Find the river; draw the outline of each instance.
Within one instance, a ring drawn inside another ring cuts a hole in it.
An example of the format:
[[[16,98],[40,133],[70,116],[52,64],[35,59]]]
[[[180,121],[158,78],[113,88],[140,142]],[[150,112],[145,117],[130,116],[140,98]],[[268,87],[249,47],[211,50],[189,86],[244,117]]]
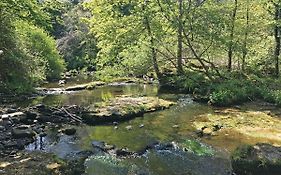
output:
[[[221,135],[219,136],[199,138],[194,132],[193,121],[199,116],[203,114],[213,114],[216,109],[205,104],[194,102],[189,95],[180,94],[162,93],[158,91],[158,85],[154,84],[112,84],[106,86],[97,88],[91,91],[87,90],[79,91],[66,94],[55,94],[43,96],[17,103],[20,106],[29,106],[40,103],[51,105],[76,105],[87,106],[94,103],[99,102],[122,95],[137,96],[157,96],[160,98],[177,102],[177,104],[169,109],[161,111],[146,114],[142,117],[119,123],[117,128],[113,124],[104,125],[90,126],[88,125],[76,126],[77,132],[75,136],[69,136],[57,134],[57,129],[50,130],[46,137],[38,138],[36,142],[31,144],[26,147],[27,150],[38,150],[55,153],[60,157],[65,158],[75,157],[76,154],[84,150],[92,150],[92,141],[103,141],[109,144],[115,145],[119,148],[127,148],[131,151],[138,151],[155,142],[166,143],[176,142],[188,147],[188,151],[183,151],[181,148],[176,150],[149,150],[144,155],[136,157],[121,158],[115,157],[105,153],[96,153],[89,157],[85,162],[86,174],[91,175],[107,175],[140,174],[163,175],[225,175],[230,174],[231,170],[230,159],[230,152],[238,146],[245,143],[254,143],[257,141],[234,132],[230,134]],[[130,130],[127,129],[130,125]]]

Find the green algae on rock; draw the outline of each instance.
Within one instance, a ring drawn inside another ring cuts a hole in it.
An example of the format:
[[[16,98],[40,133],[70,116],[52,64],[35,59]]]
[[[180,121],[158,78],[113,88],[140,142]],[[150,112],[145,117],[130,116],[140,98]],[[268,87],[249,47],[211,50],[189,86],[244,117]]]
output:
[[[175,104],[174,102],[168,101],[154,97],[116,97],[118,98],[111,99],[105,102],[99,103],[97,103],[84,113],[83,118],[87,123],[94,124],[101,122],[109,122],[129,119],[130,118],[142,115],[145,113],[165,109]]]
[[[199,142],[195,140],[185,140],[184,142],[180,143],[180,146],[186,151],[192,152],[197,155],[200,156],[210,156],[214,154],[214,150],[210,147]]]

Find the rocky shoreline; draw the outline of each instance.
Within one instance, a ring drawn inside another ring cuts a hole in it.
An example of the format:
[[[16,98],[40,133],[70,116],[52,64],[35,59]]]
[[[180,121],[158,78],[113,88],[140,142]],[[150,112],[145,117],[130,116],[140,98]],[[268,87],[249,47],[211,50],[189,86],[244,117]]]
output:
[[[24,149],[24,146],[34,141],[35,136],[46,137],[46,131],[52,127],[61,128],[61,132],[68,135],[75,134],[75,128],[63,128],[67,125],[76,125],[85,123],[90,124],[111,123],[112,121],[116,122],[141,115],[147,112],[151,112],[157,110],[161,110],[169,107],[175,103],[152,97],[121,97],[119,98],[113,99],[103,104],[99,103],[90,108],[79,107],[75,105],[71,106],[55,107],[48,106],[41,104],[23,109],[12,109],[10,108],[1,110],[0,127],[1,132],[0,137],[0,150],[3,155],[7,154],[11,151]]]

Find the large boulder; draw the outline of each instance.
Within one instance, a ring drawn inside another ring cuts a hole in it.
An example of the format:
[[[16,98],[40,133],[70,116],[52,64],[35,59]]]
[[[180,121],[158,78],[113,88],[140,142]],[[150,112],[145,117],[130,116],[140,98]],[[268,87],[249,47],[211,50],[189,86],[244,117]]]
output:
[[[240,147],[236,149],[232,155],[232,164],[233,170],[236,174],[241,175],[280,175],[281,173],[281,147],[277,147],[267,144],[257,144],[253,146],[245,145]]]

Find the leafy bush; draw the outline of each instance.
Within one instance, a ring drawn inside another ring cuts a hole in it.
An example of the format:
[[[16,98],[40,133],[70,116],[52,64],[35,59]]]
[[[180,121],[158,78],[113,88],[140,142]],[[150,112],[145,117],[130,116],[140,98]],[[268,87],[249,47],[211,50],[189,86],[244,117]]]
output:
[[[102,81],[107,81],[105,82],[111,81],[117,77],[123,77],[125,76],[125,72],[123,70],[116,66],[115,67],[111,67],[107,66],[109,67],[105,67],[101,70],[96,72],[95,77],[96,75],[96,78]]]
[[[210,103],[221,106],[227,106],[232,104],[241,103],[260,96],[260,92],[258,87],[256,87],[254,83],[248,80],[244,79],[231,79],[221,82],[219,85],[218,83],[213,85],[212,89],[212,93],[210,95]]]
[[[16,32],[18,37],[19,48],[21,49],[22,53],[22,57],[25,61],[26,67],[30,67],[29,74],[33,82],[39,82],[45,79],[55,79],[59,78],[61,73],[64,71],[65,67],[63,59],[60,56],[56,48],[55,40],[51,37],[47,35],[47,34],[44,30],[33,25],[27,22],[21,21],[17,21],[15,24],[16,28]],[[26,60],[31,61],[26,63]]]
[[[162,78],[161,83],[169,86],[173,86],[174,87],[173,90],[178,90],[182,92],[189,93],[197,93],[202,94],[207,92],[210,84],[211,84],[210,80],[209,80],[202,74],[195,72],[186,72],[185,74],[181,76],[175,75],[170,75]]]
[[[64,71],[65,67],[64,62],[61,58],[56,49],[55,40],[49,36],[47,34],[44,30],[32,24],[32,23],[21,20],[16,20],[9,24],[11,24],[8,29],[11,46],[9,46],[9,50],[5,50],[5,54],[1,55],[0,64],[0,90],[2,91],[14,93],[14,92],[19,93],[28,92],[36,85],[47,79],[59,78],[61,73]],[[0,43],[0,46],[4,45],[4,49],[8,45],[4,43]]]

